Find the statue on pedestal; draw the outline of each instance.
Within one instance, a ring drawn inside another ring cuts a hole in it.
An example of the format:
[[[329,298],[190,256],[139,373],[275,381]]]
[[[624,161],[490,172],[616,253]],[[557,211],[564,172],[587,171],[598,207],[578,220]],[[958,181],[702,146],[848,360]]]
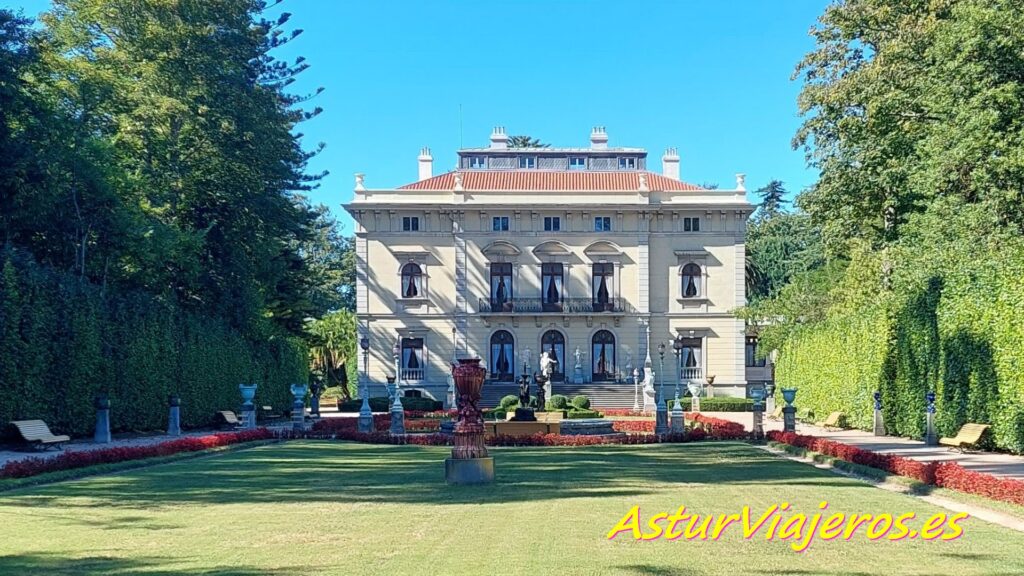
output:
[[[583,355],[579,347],[576,347],[574,354],[575,361],[573,377],[573,384],[583,384],[583,376],[582,357]]]
[[[534,373],[534,380],[537,387],[537,398],[538,410],[542,411],[546,410],[546,389],[545,391],[546,378],[538,373]]]
[[[551,357],[548,351],[544,351],[540,358],[540,374],[543,378],[543,382],[538,380],[538,387],[543,389],[544,396],[551,396],[551,377],[554,371],[558,361]]]
[[[654,411],[656,408],[656,393],[654,385],[655,379],[655,375],[654,371],[650,369],[646,369],[644,378],[642,382],[643,386],[643,396],[644,400],[643,407],[644,412]]]
[[[519,403],[521,407],[528,408],[530,400],[530,386],[528,377],[524,376],[520,377]]]

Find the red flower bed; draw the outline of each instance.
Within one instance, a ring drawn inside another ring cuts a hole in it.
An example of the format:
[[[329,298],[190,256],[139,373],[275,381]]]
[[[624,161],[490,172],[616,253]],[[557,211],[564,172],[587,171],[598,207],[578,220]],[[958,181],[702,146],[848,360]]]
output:
[[[898,475],[913,478],[928,484],[935,484],[936,462],[926,463],[895,455],[878,453],[823,438],[778,431],[769,431],[766,436],[771,440],[803,448],[862,465],[880,469]]]
[[[937,486],[974,494],[997,500],[1008,502],[1024,506],[1024,481],[1007,478],[1001,478],[988,474],[968,470],[954,462],[943,462],[936,465],[935,476],[935,482]]]
[[[406,418],[432,418],[436,419],[451,418],[457,417],[457,410],[420,411],[410,410],[405,410],[404,413]]]
[[[0,478],[22,478],[44,473],[80,468],[100,464],[105,464],[171,455],[183,452],[192,452],[239,443],[274,438],[274,433],[264,428],[234,432],[218,433],[202,436],[187,437],[143,446],[129,446],[92,450],[68,451],[51,458],[34,457],[6,463],[0,470]]]
[[[601,409],[600,411],[606,416],[650,416],[650,414],[642,411],[635,411],[631,409]]]
[[[717,439],[744,439],[749,434],[741,424],[720,418],[710,417],[697,413],[688,413],[685,417],[687,421],[698,423],[700,427],[695,427],[694,430],[701,430],[705,435]],[[655,427],[655,420],[618,420],[613,422],[613,429],[620,432],[649,433],[654,433]]]
[[[653,433],[655,428],[655,421],[651,420],[613,420],[613,429],[617,432],[630,432]]]

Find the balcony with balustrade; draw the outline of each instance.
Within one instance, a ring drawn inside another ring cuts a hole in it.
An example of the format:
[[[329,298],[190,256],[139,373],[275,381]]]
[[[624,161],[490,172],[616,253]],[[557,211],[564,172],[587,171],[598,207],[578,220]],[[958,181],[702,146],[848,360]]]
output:
[[[481,314],[495,315],[510,314],[531,314],[538,315],[545,314],[562,315],[627,314],[635,313],[635,309],[625,298],[617,297],[598,300],[590,298],[568,298],[553,300],[539,298],[515,298],[500,300],[495,300],[484,298],[479,298],[477,311]]]

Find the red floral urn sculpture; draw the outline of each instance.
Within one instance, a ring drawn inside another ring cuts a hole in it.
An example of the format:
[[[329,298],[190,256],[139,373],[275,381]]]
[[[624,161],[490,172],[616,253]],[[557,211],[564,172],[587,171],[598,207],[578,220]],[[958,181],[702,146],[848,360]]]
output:
[[[486,371],[477,358],[459,359],[459,364],[452,366],[453,377],[458,397],[458,418],[454,428],[454,448],[452,452],[452,459],[484,458],[488,456],[484,441],[484,428],[482,414],[479,404]]]
[[[446,481],[450,484],[480,484],[494,482],[494,467],[493,458],[489,457],[484,442],[484,424],[479,403],[486,373],[478,358],[459,359],[458,365],[453,365],[452,370],[458,401],[458,418],[454,427],[454,446],[451,457],[445,460]]]

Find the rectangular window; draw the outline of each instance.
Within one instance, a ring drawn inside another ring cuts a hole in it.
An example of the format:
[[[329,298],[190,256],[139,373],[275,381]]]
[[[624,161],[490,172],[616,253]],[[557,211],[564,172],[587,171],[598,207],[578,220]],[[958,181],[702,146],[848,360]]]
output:
[[[683,381],[692,380],[703,381],[702,338],[682,338],[682,347],[679,359],[680,365],[680,376]]]
[[[408,217],[403,217],[402,223],[403,231],[409,232],[412,231],[419,231],[419,217],[410,217],[406,216]]]
[[[585,157],[579,156],[569,157],[569,170],[586,170],[586,161]]]
[[[534,156],[519,156],[519,167],[522,169],[536,169],[537,158]]]
[[[422,338],[402,338],[401,343],[401,380],[406,381],[420,381],[424,379],[425,368],[424,357],[424,343]]]
[[[700,232],[700,217],[683,217],[683,230],[686,232]]]
[[[509,231],[509,217],[505,216],[501,216],[497,217],[492,217],[492,230],[495,231],[505,232]]]
[[[486,157],[482,156],[471,156],[469,159],[469,167],[473,169],[481,169],[486,168]]]
[[[746,351],[745,358],[747,367],[762,367],[766,366],[766,358],[757,358],[757,337],[748,337],[746,340]]]
[[[503,311],[512,311],[513,286],[512,271],[512,263],[490,263],[490,297],[492,312]]]
[[[542,290],[541,295],[543,311],[551,311],[558,312],[562,310],[563,270],[563,265],[560,263],[542,263]]]
[[[631,170],[636,169],[636,157],[620,157],[619,160],[619,170]]]
[[[593,310],[597,312],[614,311],[614,301],[612,293],[614,286],[614,264],[610,263],[594,263],[592,267],[592,296]]]
[[[548,231],[551,232],[556,231],[560,231],[560,217],[544,217],[544,231]]]
[[[600,217],[595,217],[594,222],[594,231],[599,232],[606,232],[612,230],[611,223],[611,217],[602,216]]]

